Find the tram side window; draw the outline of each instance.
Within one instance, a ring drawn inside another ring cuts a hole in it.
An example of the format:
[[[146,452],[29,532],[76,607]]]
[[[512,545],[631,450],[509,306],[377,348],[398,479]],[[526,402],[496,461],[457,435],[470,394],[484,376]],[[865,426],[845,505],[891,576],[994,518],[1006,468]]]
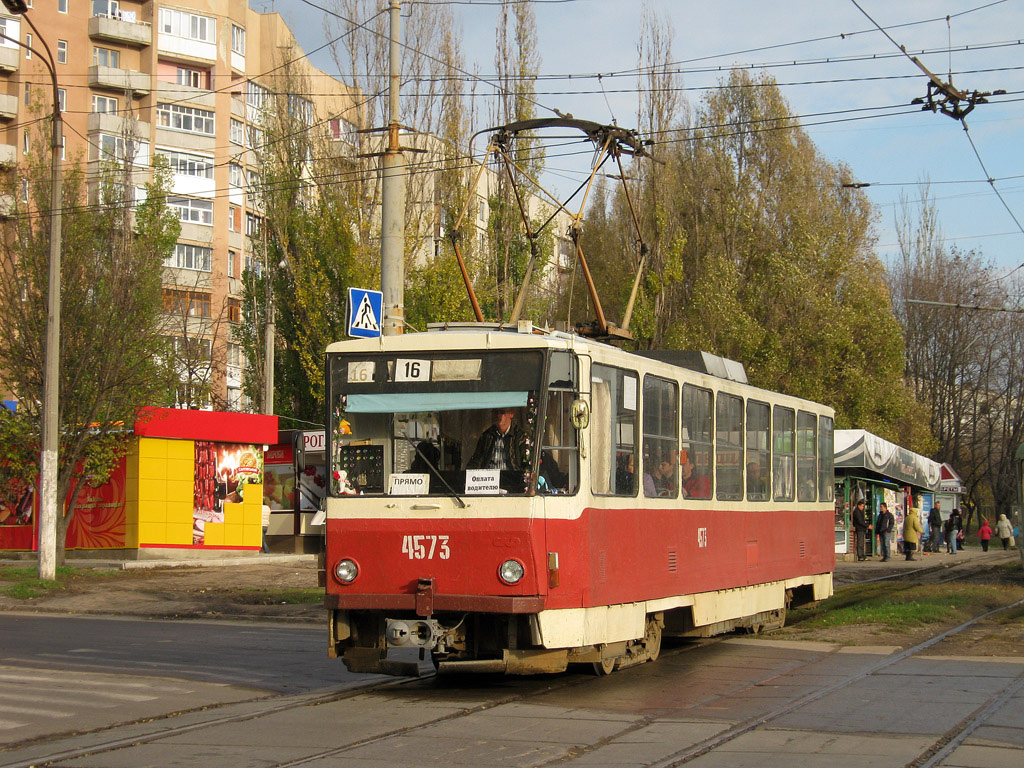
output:
[[[770,499],[770,410],[768,404],[748,400],[747,407],[746,478],[747,484],[747,500],[752,501],[766,501]]]
[[[638,391],[638,378],[636,373],[595,364],[592,369],[591,459],[592,492],[601,495],[635,496],[637,490],[635,444]]]
[[[817,420],[814,414],[799,410],[797,418],[797,475],[798,501],[817,501],[816,429]]]
[[[819,500],[824,501],[832,501],[834,497],[834,426],[832,418],[825,416],[818,416],[818,478]]]
[[[680,456],[681,484],[684,497],[695,499],[710,499],[712,495],[712,412],[713,395],[711,391],[684,384],[683,391],[683,426]]]
[[[678,494],[678,394],[677,385],[673,382],[653,376],[646,376],[644,380],[643,397],[644,454],[643,483],[645,496],[675,498]]]
[[[719,393],[716,405],[716,454],[717,498],[721,500],[741,500],[743,496],[743,402],[741,397]]]
[[[568,353],[553,353],[550,362],[547,409],[542,438],[538,488],[541,493],[574,494],[578,490],[579,464],[577,433],[571,422],[571,404],[575,396],[577,376],[575,356]]]
[[[795,460],[794,455],[794,436],[795,414],[792,409],[776,406],[774,410],[773,437],[773,492],[775,501],[794,501]]]

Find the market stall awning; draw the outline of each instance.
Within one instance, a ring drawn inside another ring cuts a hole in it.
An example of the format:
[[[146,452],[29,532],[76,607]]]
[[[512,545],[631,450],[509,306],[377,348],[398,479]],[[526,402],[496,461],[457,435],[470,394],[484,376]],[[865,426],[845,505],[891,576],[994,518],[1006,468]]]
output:
[[[932,491],[940,491],[941,469],[940,464],[863,430],[836,430],[834,437],[835,469],[866,469],[901,483]]]

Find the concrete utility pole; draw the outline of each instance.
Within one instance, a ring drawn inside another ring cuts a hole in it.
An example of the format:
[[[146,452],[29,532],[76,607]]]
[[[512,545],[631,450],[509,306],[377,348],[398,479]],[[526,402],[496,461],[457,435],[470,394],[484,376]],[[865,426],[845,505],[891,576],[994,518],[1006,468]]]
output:
[[[404,293],[405,199],[406,193],[405,162],[400,143],[399,131],[400,67],[400,0],[390,0],[389,115],[388,144],[383,161],[382,190],[382,221],[381,288],[383,295],[383,335],[398,335],[404,332]]]
[[[57,520],[63,508],[58,497],[59,394],[61,281],[62,193],[61,153],[63,143],[63,135],[58,86],[54,59],[46,41],[26,14],[28,6],[25,0],[3,0],[3,4],[9,13],[22,16],[45,48],[47,58],[40,57],[51,76],[53,95],[51,163],[50,236],[46,335],[43,380],[44,386],[40,464],[40,504],[38,558],[38,571],[40,579],[53,581],[56,576]],[[21,47],[27,47],[19,41],[7,37]]]

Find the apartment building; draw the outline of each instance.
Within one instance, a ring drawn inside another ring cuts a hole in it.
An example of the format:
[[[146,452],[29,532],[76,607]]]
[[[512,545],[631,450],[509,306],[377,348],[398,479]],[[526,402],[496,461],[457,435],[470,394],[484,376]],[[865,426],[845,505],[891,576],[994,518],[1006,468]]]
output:
[[[243,357],[230,332],[242,312],[242,272],[253,260],[252,235],[260,230],[260,209],[252,191],[259,183],[257,153],[264,138],[261,123],[268,101],[296,72],[311,85],[308,93],[291,95],[291,104],[315,133],[330,139],[339,156],[352,156],[359,115],[357,90],[309,64],[279,14],[255,12],[245,0],[187,0],[175,4],[150,0],[28,0],[28,15],[53,53],[65,128],[65,159],[81,157],[93,167],[103,159],[122,159],[134,149],[134,164],[145,173],[155,154],[165,155],[173,172],[171,205],[181,219],[181,234],[172,256],[164,263],[165,303],[175,343],[200,349],[202,364],[179,375],[211,384],[210,406],[238,410],[247,407],[242,400]],[[26,46],[0,39],[0,167],[13,167],[30,149],[31,103],[50,103],[51,78],[42,61],[42,43],[23,19],[0,11],[0,32]]]

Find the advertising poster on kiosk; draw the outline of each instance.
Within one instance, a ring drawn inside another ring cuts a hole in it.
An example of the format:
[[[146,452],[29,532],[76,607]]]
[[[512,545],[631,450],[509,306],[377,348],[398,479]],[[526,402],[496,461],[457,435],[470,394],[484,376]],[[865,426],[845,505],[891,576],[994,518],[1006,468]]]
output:
[[[262,446],[247,444],[214,443],[206,441],[195,441],[195,451],[193,533],[193,544],[205,544],[205,528],[207,523],[224,523],[224,504],[243,502],[247,484],[262,484],[264,468]]]

